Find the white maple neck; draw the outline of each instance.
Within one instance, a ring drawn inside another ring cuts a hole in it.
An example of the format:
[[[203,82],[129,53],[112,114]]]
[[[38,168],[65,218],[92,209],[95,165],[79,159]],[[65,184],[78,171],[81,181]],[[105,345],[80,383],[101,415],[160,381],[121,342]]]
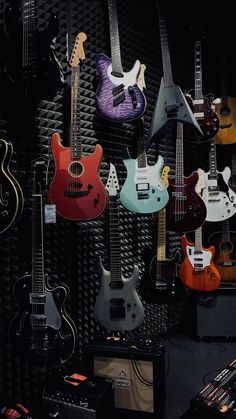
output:
[[[199,228],[195,230],[195,239],[194,254],[201,254],[202,252],[202,227],[199,227]]]
[[[196,41],[195,44],[195,91],[194,89],[195,95],[195,100],[199,100],[203,98],[202,83],[202,58],[201,47],[201,43],[200,41]]]
[[[176,161],[175,180],[175,184],[178,185],[183,185],[184,183],[184,167],[183,148],[183,123],[179,121],[177,121],[177,126],[176,145]]]
[[[163,62],[163,73],[164,85],[165,87],[169,87],[174,86],[174,84],[172,74],[171,62],[169,49],[167,33],[166,22],[164,18],[160,16],[159,20],[160,40],[161,42],[162,64]]]
[[[166,208],[162,208],[158,213],[158,228],[157,247],[157,260],[160,261],[165,261],[166,259]]]
[[[119,34],[118,22],[117,11],[116,0],[108,0],[108,10],[109,18],[110,40],[111,51],[112,67],[112,74],[117,77],[122,77],[123,75],[123,71],[121,59],[120,45]]]
[[[80,67],[71,67],[71,116],[70,139],[70,148],[71,160],[80,160],[82,153],[82,144],[80,130],[80,90],[79,86],[80,74]]]

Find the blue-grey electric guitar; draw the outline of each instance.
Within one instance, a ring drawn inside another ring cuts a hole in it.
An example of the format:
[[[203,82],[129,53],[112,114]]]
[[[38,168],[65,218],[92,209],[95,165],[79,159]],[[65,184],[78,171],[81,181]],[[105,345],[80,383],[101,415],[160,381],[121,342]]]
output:
[[[119,226],[118,203],[117,192],[119,189],[119,185],[115,167],[111,162],[108,180],[106,186],[109,196],[109,217],[110,239],[110,271],[105,270],[99,257],[99,266],[100,290],[95,303],[94,312],[94,316],[97,323],[106,329],[114,331],[133,330],[140,326],[144,319],[144,309],[135,287],[139,276],[139,270],[136,265],[130,278],[123,278],[121,267],[121,258],[120,237]]]
[[[172,73],[170,56],[165,18],[160,13],[158,4],[157,6],[159,17],[159,24],[163,69],[163,73],[154,111],[150,128],[148,135],[147,144],[149,146],[153,140],[153,138],[163,127],[169,120],[178,120],[184,123],[187,123],[191,125],[203,135],[202,131],[180,87],[174,83]]]
[[[127,170],[127,177],[120,191],[120,198],[122,205],[128,209],[128,210],[140,213],[150,213],[157,212],[167,205],[169,196],[167,188],[163,183],[161,179],[161,172],[164,165],[163,157],[159,154],[157,162],[150,167],[147,163],[146,145],[144,137],[143,126],[143,117],[138,120],[139,127],[138,154],[136,159],[132,159],[127,148],[124,153],[123,160],[125,166]]]

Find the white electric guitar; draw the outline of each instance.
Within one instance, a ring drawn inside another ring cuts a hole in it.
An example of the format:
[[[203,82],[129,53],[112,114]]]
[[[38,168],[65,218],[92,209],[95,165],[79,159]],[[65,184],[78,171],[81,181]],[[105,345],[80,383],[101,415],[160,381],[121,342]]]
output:
[[[106,329],[114,331],[133,330],[142,324],[144,319],[144,311],[143,306],[135,288],[139,274],[139,270],[136,265],[130,278],[125,278],[122,276],[121,265],[121,260],[120,237],[119,226],[118,207],[117,192],[119,189],[119,185],[114,164],[110,163],[110,169],[108,179],[106,186],[109,196],[109,218],[110,240],[110,271],[106,271],[103,266],[99,257],[99,263],[100,291],[96,299],[94,310],[94,317],[97,322]]]
[[[229,180],[231,176],[231,171],[229,167],[225,167],[223,171],[219,172],[217,169],[216,146],[214,141],[211,142],[209,157],[210,167],[209,172],[204,172],[204,187],[201,194],[203,200],[207,208],[207,212],[206,221],[215,222],[223,221],[233,216],[236,212],[236,194],[229,186]]]

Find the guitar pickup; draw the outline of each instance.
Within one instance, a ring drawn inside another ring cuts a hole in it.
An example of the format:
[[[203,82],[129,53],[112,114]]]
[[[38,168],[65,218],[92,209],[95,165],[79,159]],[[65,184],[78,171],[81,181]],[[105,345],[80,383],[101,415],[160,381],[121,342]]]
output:
[[[219,192],[219,190],[218,186],[209,186],[208,189],[209,192]]]
[[[204,119],[204,113],[202,112],[194,112],[194,117],[196,118],[200,118]]]
[[[201,263],[197,263],[195,264],[194,262],[194,268],[203,268],[203,264]]]
[[[112,95],[115,96],[123,92],[124,90],[124,85],[122,84],[119,85],[114,87],[112,91]]]
[[[33,326],[37,327],[38,326],[45,326],[46,328],[46,316],[44,315],[38,315],[40,314],[34,315],[36,314],[31,314],[30,317],[30,325]]]
[[[87,196],[89,192],[88,190],[86,191],[64,191],[64,196],[66,196],[70,198],[79,198],[85,196]]]
[[[149,193],[145,192],[139,192],[138,195],[138,199],[140,200],[145,199],[149,199]]]
[[[177,110],[178,110],[176,106],[176,104],[166,104],[166,112],[168,117],[171,118],[177,117]]]
[[[45,304],[46,302],[46,298],[45,294],[38,294],[30,293],[30,304]]]
[[[220,202],[220,199],[208,199],[208,202],[211,203],[215,203]]]
[[[125,94],[124,92],[120,94],[113,99],[113,105],[114,107],[117,106],[125,100]]]
[[[149,183],[139,183],[137,184],[136,185],[136,190],[139,191],[144,191],[149,190]]]

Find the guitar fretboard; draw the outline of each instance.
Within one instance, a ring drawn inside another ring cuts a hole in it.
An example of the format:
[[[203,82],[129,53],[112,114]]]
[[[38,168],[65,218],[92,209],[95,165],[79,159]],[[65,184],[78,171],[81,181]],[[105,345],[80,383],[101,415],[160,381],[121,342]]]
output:
[[[112,62],[112,71],[114,75],[118,76],[118,77],[123,75],[123,70],[121,60],[120,46],[119,35],[118,22],[117,13],[116,0],[108,0],[109,25],[110,33],[111,54]]]
[[[211,141],[210,151],[209,155],[210,169],[210,177],[216,179],[218,177],[217,174],[217,161],[216,150],[216,146],[214,141]]]
[[[71,72],[72,70],[71,77],[71,118],[70,141],[70,148],[71,160],[78,160],[81,158],[82,150],[82,145],[80,131],[80,101],[79,78],[79,67],[72,67]]]
[[[43,245],[44,247],[43,240],[43,219],[42,198],[42,194],[34,194],[33,197],[32,232],[32,293],[36,295],[43,295],[45,286],[44,281],[44,254]]]
[[[23,28],[23,37],[22,60],[22,68],[25,69],[32,68],[33,65],[36,65],[36,56],[35,49],[32,45],[32,39],[35,32],[35,4],[34,0],[28,0],[23,2],[22,16]],[[29,76],[26,72],[25,77]]]
[[[201,49],[201,43],[198,41],[196,41],[195,44],[195,100],[199,100],[203,98],[202,85],[202,68]]]
[[[168,41],[166,25],[165,19],[163,17],[159,17],[159,25],[160,35],[161,47],[162,59],[163,67],[164,79],[164,83],[165,87],[169,87],[174,86],[174,84],[172,74],[171,64],[169,48]]]
[[[183,185],[184,183],[184,171],[183,152],[183,123],[178,121],[177,122],[177,129],[176,148],[176,163],[175,180],[175,184],[178,185]]]
[[[194,248],[195,248],[194,252],[195,254],[200,253],[202,253],[202,227],[199,227],[199,228],[195,230],[195,244]]]
[[[158,229],[157,248],[157,260],[160,261],[165,261],[166,259],[166,209],[164,208],[158,212]]]
[[[225,243],[229,243],[230,241],[230,232],[229,225],[229,221],[228,219],[223,221],[222,222],[222,242]]]
[[[116,196],[109,196],[109,217],[110,239],[110,260],[111,286],[119,289],[119,285],[122,285],[121,257],[120,233],[119,223],[118,204]]]
[[[137,158],[138,168],[145,168],[147,165],[146,145],[146,144],[144,136],[144,123],[143,118],[140,118],[140,121],[138,121],[139,126],[139,130],[138,147],[138,156]]]

